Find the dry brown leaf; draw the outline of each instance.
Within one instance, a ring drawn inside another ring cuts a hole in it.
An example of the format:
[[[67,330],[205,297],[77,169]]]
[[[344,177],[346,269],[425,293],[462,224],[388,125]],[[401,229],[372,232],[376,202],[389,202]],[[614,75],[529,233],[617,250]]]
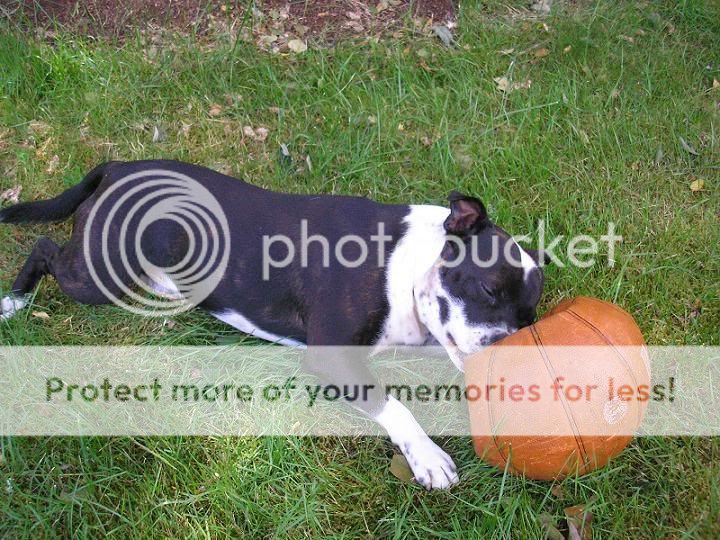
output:
[[[634,38],[630,36],[624,35],[622,35],[622,34],[618,36],[618,38],[632,44],[635,42]]]
[[[529,79],[525,81],[519,82],[513,82],[511,83],[507,77],[497,77],[493,79],[496,84],[496,89],[505,93],[509,93],[515,90],[522,90],[531,88],[532,81]]]
[[[264,127],[259,127],[254,129],[250,126],[243,126],[242,131],[244,136],[252,139],[259,142],[264,142],[267,138],[269,134],[269,130]]]
[[[504,92],[509,92],[511,89],[511,83],[507,77],[497,77],[492,80],[496,83],[497,90]]]
[[[535,51],[534,56],[537,58],[543,58],[549,55],[550,54],[550,50],[546,48],[542,47],[544,48],[540,48]]]
[[[572,50],[572,46],[570,44],[563,49],[564,54],[565,53],[567,53],[571,51]]]
[[[508,49],[503,49],[499,51],[498,50],[499,54],[504,55],[510,55],[515,52],[515,48],[506,48]]]
[[[302,40],[298,39],[295,39],[288,41],[287,45],[290,50],[298,54],[305,52],[308,48],[306,42]]]
[[[32,311],[32,316],[38,318],[45,320],[50,319],[50,318],[49,314],[43,311]]]
[[[720,88],[720,82],[719,80],[714,78],[713,80],[712,87],[713,89],[717,89]]]
[[[390,472],[397,478],[403,482],[408,483],[412,482],[414,476],[410,467],[405,457],[401,454],[394,454],[389,467]]]
[[[209,109],[208,114],[213,117],[216,117],[222,114],[223,107],[220,105],[216,103],[211,105]]]
[[[22,189],[22,185],[17,185],[4,191],[0,195],[0,201],[6,201],[15,204],[19,203],[19,195]]]
[[[569,538],[576,540],[592,540],[592,535],[591,523],[592,521],[592,513],[586,509],[587,504],[581,504],[570,507],[564,509],[566,520],[568,526]]]
[[[352,20],[354,20],[356,21],[361,19],[361,15],[359,13],[355,12],[348,11],[347,13],[346,11],[346,17]]]
[[[548,513],[544,513],[537,516],[540,522],[545,530],[545,536],[546,540],[565,540],[565,538],[555,525],[552,517]]]
[[[691,307],[691,310],[689,316],[690,319],[695,319],[700,316],[700,315],[702,311],[702,303],[701,301],[698,297],[693,303]]]
[[[705,185],[704,180],[700,179],[696,179],[690,183],[690,188],[691,192],[696,192],[703,191]]]

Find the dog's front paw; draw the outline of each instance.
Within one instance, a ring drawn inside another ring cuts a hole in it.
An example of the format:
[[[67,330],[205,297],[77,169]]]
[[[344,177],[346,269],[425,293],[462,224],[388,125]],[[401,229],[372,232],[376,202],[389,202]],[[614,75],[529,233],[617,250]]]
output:
[[[18,311],[26,306],[27,302],[26,298],[11,296],[5,296],[0,302],[0,307],[2,311],[0,315],[0,319],[5,320],[9,319],[15,315],[17,311]]]
[[[427,436],[420,439],[409,441],[401,445],[401,449],[407,460],[417,482],[427,489],[447,489],[459,482],[456,466],[450,457]]]

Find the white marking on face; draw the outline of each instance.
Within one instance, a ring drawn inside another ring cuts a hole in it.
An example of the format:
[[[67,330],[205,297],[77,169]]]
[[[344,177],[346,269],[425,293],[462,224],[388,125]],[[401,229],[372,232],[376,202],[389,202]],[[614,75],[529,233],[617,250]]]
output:
[[[7,320],[11,318],[20,310],[24,308],[27,304],[27,299],[25,298],[13,296],[5,296],[0,302],[0,306],[2,310],[2,314],[0,315],[0,319]]]
[[[374,418],[388,433],[392,442],[397,445],[405,456],[414,474],[416,481],[428,489],[446,489],[459,482],[456,467],[451,458],[429,438],[408,409],[393,397],[389,396],[380,412]]]
[[[267,341],[287,346],[296,347],[305,347],[305,344],[293,339],[279,336],[263,330],[258,327],[248,319],[238,312],[234,310],[229,309],[224,311],[210,313],[216,318],[251,336]]]
[[[520,251],[521,257],[521,262],[524,273],[524,281],[527,281],[532,270],[538,267],[536,263],[528,253],[516,242],[517,247]]]
[[[515,331],[504,324],[493,325],[483,324],[472,324],[466,318],[464,305],[463,301],[453,297],[443,289],[438,268],[434,268],[426,276],[424,286],[415,289],[415,296],[420,318],[430,331],[447,351],[452,361],[460,371],[464,371],[464,356],[479,351],[499,336],[507,335]],[[443,323],[440,313],[438,298],[443,298],[447,304],[448,310],[448,319]]]

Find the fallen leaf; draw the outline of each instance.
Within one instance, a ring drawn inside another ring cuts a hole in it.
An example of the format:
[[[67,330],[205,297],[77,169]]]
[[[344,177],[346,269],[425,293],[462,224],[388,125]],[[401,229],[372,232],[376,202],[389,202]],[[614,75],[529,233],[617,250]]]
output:
[[[564,510],[568,527],[569,537],[573,540],[592,540],[592,531],[591,527],[592,515],[586,508],[591,502],[590,500],[587,504],[581,504],[566,508]]]
[[[564,54],[565,53],[567,53],[571,51],[572,50],[572,46],[570,44],[563,49]]]
[[[656,166],[660,165],[664,157],[664,151],[662,145],[659,145],[657,149],[655,157],[653,162]]]
[[[496,83],[497,89],[503,92],[509,92],[511,86],[510,82],[508,78],[503,76],[504,77],[497,77],[492,80]]]
[[[219,116],[222,112],[222,106],[218,104],[212,104],[208,112],[209,115],[213,117]]]
[[[692,307],[689,315],[690,319],[695,319],[701,314],[702,310],[702,303],[700,299],[698,299],[700,298],[696,299],[692,305]]]
[[[361,15],[359,13],[355,12],[352,12],[348,11],[350,12],[346,12],[346,17],[352,20],[356,20],[356,21],[361,19]]]
[[[686,141],[683,137],[679,137],[680,142],[683,149],[687,152],[693,155],[698,156],[699,154],[695,148]]]
[[[47,174],[53,174],[57,168],[59,164],[59,157],[58,155],[54,155],[49,162],[46,170]]]
[[[10,188],[0,193],[0,201],[6,201],[15,204],[19,203],[19,195],[23,186],[17,185],[12,188]]]
[[[180,131],[181,132],[183,136],[187,137],[189,135],[190,129],[192,125],[184,122],[181,122],[181,126]]]
[[[512,54],[515,50],[515,48],[506,48],[508,49],[503,49],[499,51],[498,52],[502,55],[508,55]]]
[[[429,147],[433,144],[433,140],[429,137],[428,136],[424,136],[422,137],[421,138],[421,142],[425,147]]]
[[[292,166],[292,158],[288,147],[285,143],[281,143],[279,153],[279,162],[282,167],[289,170]]]
[[[530,9],[537,13],[544,14],[549,14],[551,10],[551,6],[552,0],[538,0],[531,5]]]
[[[617,99],[620,95],[620,91],[616,88],[611,91],[610,96],[611,99]]]
[[[618,36],[618,38],[632,44],[635,42],[634,38],[630,36],[624,35],[622,35],[622,34]]]
[[[505,93],[509,93],[515,90],[528,89],[531,87],[532,81],[529,79],[525,81],[521,82],[515,82],[511,83],[508,78],[503,76],[504,77],[497,77],[493,79],[496,84],[496,89]]]
[[[561,532],[557,528],[554,523],[553,517],[546,513],[538,515],[538,519],[545,530],[545,536],[546,540],[565,540],[565,539]]]
[[[255,132],[251,126],[244,126],[242,129],[243,135],[250,138],[254,139],[255,137]]]
[[[535,51],[534,56],[537,58],[543,58],[549,55],[550,54],[550,50],[546,48],[540,48]]]
[[[367,117],[367,120],[368,124],[373,125],[377,123],[377,119],[375,116],[371,115]]]
[[[267,128],[263,127],[259,127],[255,129],[255,139],[260,142],[262,142],[266,140],[270,131]]]
[[[713,80],[712,87],[713,89],[717,89],[720,88],[720,82],[719,80],[714,78]]]
[[[311,172],[312,172],[313,166],[312,168],[312,163],[311,159],[309,155],[307,155],[305,160],[307,165],[308,171]]]
[[[378,3],[376,7],[376,12],[379,13],[384,10],[388,9],[389,6],[387,2],[386,1],[382,1]]]
[[[690,188],[691,192],[696,192],[703,191],[705,185],[704,180],[700,179],[696,179],[690,183]]]
[[[551,489],[551,491],[552,495],[559,499],[563,499],[564,497],[564,491],[561,484],[555,484]]]
[[[402,131],[401,132],[405,130],[405,127],[403,123],[399,123],[397,127],[398,131]]]
[[[401,454],[394,454],[391,461],[389,469],[394,476],[403,482],[407,483],[411,483],[414,476],[410,467],[405,457]]]
[[[50,318],[49,314],[43,311],[32,311],[32,316],[38,318],[46,320]]]
[[[308,47],[305,41],[298,39],[295,39],[288,41],[287,45],[290,50],[298,54],[302,53],[306,51]]]
[[[152,142],[154,143],[163,142],[166,138],[166,134],[164,130],[160,127],[156,125],[156,126],[153,127],[153,131]]]
[[[449,28],[445,25],[433,25],[431,28],[434,34],[442,41],[445,46],[450,47],[453,42],[453,38],[452,33]]]

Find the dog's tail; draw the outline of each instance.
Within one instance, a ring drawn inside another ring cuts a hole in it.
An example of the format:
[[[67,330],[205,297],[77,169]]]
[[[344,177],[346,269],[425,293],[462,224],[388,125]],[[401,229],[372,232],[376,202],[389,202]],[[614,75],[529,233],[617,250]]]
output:
[[[82,181],[59,195],[51,199],[16,204],[7,208],[0,210],[0,222],[18,224],[24,223],[62,221],[70,217],[82,202],[92,195],[100,183],[108,167],[112,162],[107,162],[98,166],[88,173]]]

